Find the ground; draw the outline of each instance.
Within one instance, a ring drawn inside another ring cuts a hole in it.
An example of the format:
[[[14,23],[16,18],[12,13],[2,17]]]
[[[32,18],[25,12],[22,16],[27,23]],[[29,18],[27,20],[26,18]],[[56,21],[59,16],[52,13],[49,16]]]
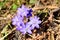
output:
[[[60,0],[0,0],[0,40],[60,40]],[[39,29],[35,28],[36,29],[32,30],[33,33],[31,35],[27,34],[23,35],[20,31],[16,30],[16,26],[12,25],[12,18],[16,15],[17,9],[17,8],[21,7],[22,4],[26,4],[26,6],[32,8],[34,14],[36,14],[40,19],[42,21],[40,25],[39,23],[40,27]]]

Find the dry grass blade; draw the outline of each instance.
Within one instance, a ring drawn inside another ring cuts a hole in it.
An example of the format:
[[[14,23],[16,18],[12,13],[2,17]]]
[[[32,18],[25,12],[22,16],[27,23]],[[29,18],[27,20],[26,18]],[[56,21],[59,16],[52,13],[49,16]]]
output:
[[[11,31],[6,35],[4,37],[0,38],[0,40],[2,40],[10,34],[15,30],[17,29],[15,28],[13,28],[12,31]]]
[[[40,6],[32,8],[34,11],[37,10],[46,8],[51,9],[55,9],[60,7],[54,6],[48,5],[50,6]]]

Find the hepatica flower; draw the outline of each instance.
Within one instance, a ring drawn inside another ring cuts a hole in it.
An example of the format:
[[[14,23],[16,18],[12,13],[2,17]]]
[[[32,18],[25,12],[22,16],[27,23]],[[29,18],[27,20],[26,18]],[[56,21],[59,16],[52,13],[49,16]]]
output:
[[[41,22],[37,16],[33,16],[35,17],[30,17],[30,24],[33,26],[31,26],[33,30],[36,26],[36,28],[39,28],[39,25]]]
[[[23,16],[21,17],[25,16],[33,16],[31,14],[32,10],[23,5],[21,6],[23,7],[19,8],[18,7],[17,14]],[[31,15],[29,15],[29,14],[30,14]]]
[[[24,34],[27,32],[30,34],[32,34],[31,30],[32,30],[30,26],[30,24],[28,24],[29,22],[24,25],[26,26],[19,30]]]
[[[29,8],[28,8],[24,5],[23,4],[21,8],[18,8],[17,13],[17,14],[12,20],[12,24],[16,26],[16,29],[20,31],[21,32],[23,33],[21,34],[26,34],[27,33],[32,34],[32,33],[31,29],[32,31],[35,27],[38,28],[39,28],[39,25],[41,22],[37,16],[32,17],[32,14],[33,10]],[[31,21],[26,21],[26,23],[24,22],[25,20],[26,19],[28,20],[29,19]],[[26,18],[25,18],[25,17],[26,17]]]

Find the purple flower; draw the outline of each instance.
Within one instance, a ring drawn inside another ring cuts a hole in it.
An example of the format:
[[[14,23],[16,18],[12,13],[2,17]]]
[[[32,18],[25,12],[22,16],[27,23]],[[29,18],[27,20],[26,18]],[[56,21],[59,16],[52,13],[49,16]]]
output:
[[[24,27],[25,29],[25,25],[24,22],[23,22],[16,24],[17,26],[16,25],[17,29],[18,31],[19,29],[19,31],[23,29]]]
[[[27,15],[27,17],[33,16],[32,15],[31,11],[32,12],[34,11],[32,9],[28,10],[29,13]]]
[[[23,16],[21,17],[26,16],[32,16],[31,11],[32,13],[32,9],[27,8],[26,6],[22,5],[21,9],[20,7],[19,9],[18,7],[17,14]]]
[[[26,7],[27,6],[22,5],[21,9],[20,7],[19,9],[18,7],[17,14],[12,20],[12,24],[16,26],[16,29],[20,31],[21,32],[23,33],[21,34],[26,34],[27,33],[32,34],[32,31],[30,31],[36,27],[37,28],[39,28],[39,25],[41,22],[37,16],[32,17],[32,14],[33,10]],[[28,20],[29,18],[30,21],[25,22],[27,23],[23,22],[27,19]],[[26,17],[26,18],[25,19],[25,17]]]
[[[32,34],[31,30],[32,30],[30,26],[31,25],[27,23],[26,25],[25,23],[25,27],[21,28],[20,31],[24,34],[28,33],[31,34]]]
[[[30,20],[30,24],[32,24],[31,28],[32,27],[33,30],[36,26],[36,28],[39,28],[39,25],[41,22],[37,16],[33,16],[35,17],[31,17]]]
[[[22,34],[26,34],[27,33],[32,34],[31,30],[32,30],[30,26],[31,26],[29,23],[29,22],[25,24],[23,23],[21,23],[20,26],[17,26],[17,31],[18,29],[21,33],[22,31]]]
[[[15,16],[12,20],[12,24],[15,25],[20,22],[22,22],[23,18],[18,16]]]

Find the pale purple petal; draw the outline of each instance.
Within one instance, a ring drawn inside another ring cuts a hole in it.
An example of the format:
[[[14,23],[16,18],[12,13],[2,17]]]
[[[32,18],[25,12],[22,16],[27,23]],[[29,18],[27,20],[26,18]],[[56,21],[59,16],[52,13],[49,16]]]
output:
[[[32,31],[29,29],[26,31],[30,34],[32,34]]]

